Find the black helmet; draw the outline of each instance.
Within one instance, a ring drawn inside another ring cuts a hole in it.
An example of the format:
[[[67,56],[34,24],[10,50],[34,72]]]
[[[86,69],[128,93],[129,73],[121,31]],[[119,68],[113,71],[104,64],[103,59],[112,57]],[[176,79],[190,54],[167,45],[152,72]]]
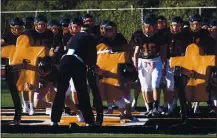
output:
[[[190,18],[190,22],[198,21],[199,22],[202,20],[200,15],[196,14],[192,16],[190,16],[189,20]]]
[[[105,28],[104,28],[107,22],[109,22],[109,20],[105,20],[101,22],[100,25],[100,32],[102,36],[105,34]]]
[[[154,17],[153,17],[147,16],[149,17],[145,17],[143,21],[143,24],[147,24],[154,25],[156,24],[156,21]]]
[[[205,25],[209,26],[209,19],[207,18],[203,18],[201,25],[204,26]]]
[[[104,28],[104,36],[110,38],[112,38],[116,35],[117,31],[117,27],[116,23],[112,21],[107,21],[109,22],[105,23]]]
[[[68,27],[70,23],[70,19],[66,18],[62,18],[60,21],[60,25],[64,27]]]
[[[10,25],[13,26],[17,25],[22,26],[24,25],[24,23],[21,18],[17,17],[13,18],[10,22]]]
[[[90,14],[86,14],[83,16],[82,17],[83,24],[93,24],[94,23],[94,19],[92,15]]]
[[[47,56],[43,58],[39,61],[38,66],[38,73],[41,75],[45,75],[49,74],[52,70],[53,62],[52,64],[52,59],[49,57]]]
[[[104,26],[106,28],[112,28],[112,27],[116,28],[117,27],[116,23],[112,21],[109,21],[105,23]]]
[[[40,14],[38,15],[34,18],[34,22],[41,22],[39,21],[44,22],[45,22],[46,24],[47,20],[46,16]]]
[[[23,21],[24,23],[28,22],[32,22],[33,24],[34,20],[34,17],[32,16],[28,16],[24,18]]]
[[[209,27],[217,26],[217,22],[216,19],[215,19],[211,20],[211,21],[209,25]]]
[[[175,17],[173,17],[170,22],[170,32],[174,34],[176,34],[182,31],[182,26],[183,28],[182,23],[183,22],[181,17],[177,16]]]
[[[100,26],[104,26],[108,21],[109,23],[109,20],[103,20],[100,24]]]
[[[137,80],[138,76],[138,73],[135,67],[130,63],[121,63],[119,66],[119,70],[120,76],[121,76],[125,79],[133,81]]]
[[[183,28],[189,28],[190,26],[189,22],[184,20],[183,23]]]
[[[55,24],[58,28],[60,26],[58,21],[56,20],[52,20],[48,22],[47,26],[50,27],[55,26]]]
[[[76,17],[72,20],[71,21],[70,23],[72,24],[83,25],[83,24],[82,20],[78,17]]]
[[[171,19],[171,24],[174,23],[179,24],[183,23],[183,21],[181,17],[180,16],[176,16]]]
[[[157,17],[157,20],[165,20],[167,19],[163,16],[161,15]]]
[[[25,28],[28,29],[32,29],[34,25],[34,17],[30,16],[28,16],[23,19],[24,25]]]

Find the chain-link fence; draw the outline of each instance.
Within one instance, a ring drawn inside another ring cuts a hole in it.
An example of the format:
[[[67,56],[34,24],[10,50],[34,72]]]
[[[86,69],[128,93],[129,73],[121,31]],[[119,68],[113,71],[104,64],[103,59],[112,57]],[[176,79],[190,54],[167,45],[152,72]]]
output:
[[[81,16],[86,13],[89,13],[93,15],[95,19],[96,23],[98,23],[104,20],[108,19],[116,22],[118,27],[118,31],[124,34],[125,36],[128,40],[131,38],[131,34],[135,31],[140,28],[143,17],[149,14],[164,15],[168,20],[172,18],[170,17],[176,16],[180,16],[184,19],[187,20],[189,16],[197,13],[204,17],[208,17],[209,19],[216,18],[216,7],[172,7],[150,8],[135,8],[130,8],[108,9],[82,9],[66,10],[62,10],[40,11],[2,11],[1,16],[2,19],[1,24],[1,33],[3,33],[9,29],[9,23],[12,18],[16,16],[23,18],[27,16],[34,16],[38,14],[43,14],[47,16],[48,20],[54,19],[59,20],[64,17],[67,17],[71,19],[76,16]]]

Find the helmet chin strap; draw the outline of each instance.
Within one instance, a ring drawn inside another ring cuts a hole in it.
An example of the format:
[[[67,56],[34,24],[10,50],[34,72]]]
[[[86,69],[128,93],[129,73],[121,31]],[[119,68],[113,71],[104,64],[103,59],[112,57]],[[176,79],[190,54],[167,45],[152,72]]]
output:
[[[145,33],[143,34],[147,37],[151,37],[155,34],[153,33],[149,33],[151,34]]]
[[[35,30],[39,33],[44,33],[46,29],[44,31],[40,31],[36,29]]]

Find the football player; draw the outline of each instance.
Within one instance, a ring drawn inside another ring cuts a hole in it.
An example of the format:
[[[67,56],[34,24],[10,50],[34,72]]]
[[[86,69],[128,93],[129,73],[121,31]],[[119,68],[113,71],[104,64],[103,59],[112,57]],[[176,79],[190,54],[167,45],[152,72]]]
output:
[[[142,33],[135,38],[134,42],[136,45],[134,53],[134,65],[138,71],[139,75],[139,79],[141,84],[142,92],[143,93],[148,104],[149,108],[147,111],[148,112],[148,116],[150,115],[154,116],[158,116],[161,112],[159,105],[160,95],[159,86],[161,79],[162,76],[165,76],[166,64],[166,57],[167,43],[165,38],[162,33],[156,33],[157,24],[156,19],[150,16],[146,16],[143,22],[142,27]],[[152,106],[153,103],[153,108]]]

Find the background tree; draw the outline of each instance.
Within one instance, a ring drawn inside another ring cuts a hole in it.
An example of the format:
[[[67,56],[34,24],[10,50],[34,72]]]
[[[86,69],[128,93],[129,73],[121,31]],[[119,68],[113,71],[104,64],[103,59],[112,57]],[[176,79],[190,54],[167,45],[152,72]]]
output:
[[[97,23],[103,20],[108,19],[116,22],[118,26],[118,31],[122,32],[128,40],[131,38],[131,34],[135,31],[140,28],[141,24],[141,11],[136,8],[160,7],[195,7],[199,6],[203,7],[208,6],[216,6],[216,0],[83,0],[25,0],[1,0],[2,11],[32,11],[45,10],[48,12],[42,13],[47,16],[48,20],[55,19],[60,19],[63,17],[67,17],[72,18],[76,16],[81,16],[89,11],[77,12],[49,12],[49,10],[56,10],[79,9],[100,9],[104,8],[108,9],[129,8],[133,9],[129,11],[120,11],[116,10],[112,11],[103,11],[89,12],[94,16]],[[167,19],[171,19],[171,17],[179,15],[185,19],[188,19],[189,16],[196,13],[199,13],[198,9],[183,9],[181,10],[144,10],[143,13],[144,16],[151,13],[158,15],[164,15]],[[23,18],[28,15],[35,16],[36,13],[31,13],[25,12],[27,13],[21,13],[5,14],[1,13],[1,29],[2,27],[1,34],[5,29],[9,28],[9,23],[12,18],[16,16]],[[216,9],[203,9],[201,12],[204,17],[212,18],[216,18]]]

